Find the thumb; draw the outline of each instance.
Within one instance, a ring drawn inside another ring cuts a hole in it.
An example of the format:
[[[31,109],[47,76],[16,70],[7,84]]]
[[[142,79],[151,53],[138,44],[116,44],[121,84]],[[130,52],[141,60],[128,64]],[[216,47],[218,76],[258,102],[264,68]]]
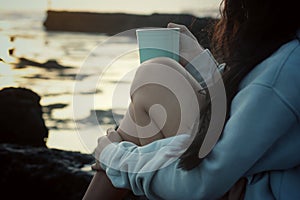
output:
[[[168,22],[167,28],[173,28],[177,27],[177,24],[170,22],[169,24]]]
[[[183,25],[170,22],[169,24],[168,22],[167,28],[179,28],[184,30],[186,27]]]
[[[100,171],[101,169],[101,167],[99,161],[96,161],[96,164],[95,162],[92,166],[91,164],[91,169],[96,171]]]
[[[186,35],[194,40],[197,40],[195,37],[185,25],[173,23],[171,21],[169,24],[168,22],[167,28],[179,28],[181,33],[185,34]]]

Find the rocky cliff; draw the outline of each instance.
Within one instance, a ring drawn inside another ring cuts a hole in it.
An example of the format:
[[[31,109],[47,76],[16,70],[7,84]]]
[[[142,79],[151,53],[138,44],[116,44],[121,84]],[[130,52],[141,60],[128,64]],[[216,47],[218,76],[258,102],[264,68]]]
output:
[[[187,14],[162,14],[142,15],[119,13],[100,13],[78,12],[54,11],[47,11],[47,17],[44,23],[45,29],[48,31],[66,31],[87,32],[91,32],[104,33],[110,35],[116,34],[130,29],[145,27],[166,27],[169,22],[183,24],[190,28],[199,41],[203,46],[208,47],[208,43],[209,39],[208,33],[210,28],[215,21],[215,19],[209,18],[198,18],[194,16]]]

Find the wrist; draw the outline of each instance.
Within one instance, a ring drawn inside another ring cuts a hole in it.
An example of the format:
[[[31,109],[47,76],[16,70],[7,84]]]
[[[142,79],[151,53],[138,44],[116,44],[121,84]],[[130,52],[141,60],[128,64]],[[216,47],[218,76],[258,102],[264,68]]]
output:
[[[103,168],[104,172],[108,166],[106,165],[111,162],[110,161],[110,160],[115,150],[116,146],[119,143],[111,143],[109,144],[104,147],[99,155],[98,160],[99,160],[99,164],[102,170]]]

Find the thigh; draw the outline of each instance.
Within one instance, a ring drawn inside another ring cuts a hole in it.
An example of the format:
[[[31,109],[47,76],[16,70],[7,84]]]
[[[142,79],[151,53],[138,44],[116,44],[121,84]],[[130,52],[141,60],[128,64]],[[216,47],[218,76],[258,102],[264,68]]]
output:
[[[176,135],[179,129],[180,119],[181,112],[179,103],[175,96],[169,89],[157,84],[149,84],[139,88],[132,96],[132,100],[134,116],[136,122],[139,128],[137,130],[141,144],[149,143],[155,140]]]
[[[161,130],[154,121],[151,117],[154,117],[148,114],[150,113],[144,108],[144,104],[136,103],[140,100],[135,100],[131,102],[127,111],[117,131],[119,133],[123,140],[132,142],[138,145],[144,145],[152,142],[159,139],[163,139],[164,137],[162,134]]]
[[[161,131],[164,137],[169,137],[184,132],[188,132],[192,130],[192,126],[199,115],[199,104],[201,96],[197,92],[202,89],[197,82],[180,64],[173,60],[168,58],[157,58],[148,61],[141,65],[137,71],[131,87],[131,97],[135,112],[135,117],[138,124],[145,126],[153,121]],[[161,84],[167,81],[175,84],[171,86],[174,90]],[[183,85],[188,85],[187,87],[191,92],[180,91]],[[139,117],[145,113],[148,117]],[[166,71],[166,67],[171,69]],[[174,92],[177,88],[179,92]],[[168,72],[169,73],[161,74],[164,72]]]
[[[170,58],[164,57],[158,57],[160,58],[155,58],[147,61],[143,64],[159,64],[167,66],[171,68],[179,73],[186,78],[187,82],[188,81],[195,91],[198,91],[202,89],[200,85],[186,69],[180,64],[176,61]]]

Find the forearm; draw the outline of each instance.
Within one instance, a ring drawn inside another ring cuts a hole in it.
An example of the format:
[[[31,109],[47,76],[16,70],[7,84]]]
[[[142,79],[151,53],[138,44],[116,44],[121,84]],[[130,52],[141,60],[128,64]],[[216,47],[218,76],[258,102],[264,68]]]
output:
[[[129,143],[112,144],[106,147],[100,156],[101,160],[102,166],[116,187],[131,188],[136,195],[145,195],[149,198],[154,199],[184,199],[187,197],[190,199],[212,199],[217,198],[224,194],[237,180],[246,174],[251,168],[279,138],[289,130],[296,120],[294,113],[271,89],[264,87],[253,85],[244,92],[248,96],[241,95],[235,100],[243,102],[240,107],[232,107],[232,116],[228,121],[224,130],[222,138],[216,145],[208,157],[204,159],[200,165],[190,171],[184,171],[178,168],[178,157],[182,154],[181,148],[186,139],[183,135],[176,137],[178,139],[168,138],[155,142],[143,147],[138,147]],[[262,108],[257,105],[257,99],[262,103],[264,112],[261,112]],[[281,161],[276,159],[276,165],[281,166]],[[267,166],[261,166],[261,169],[265,170]],[[269,119],[268,121],[264,120],[262,124],[262,119]]]
[[[148,156],[156,159],[151,159],[144,156],[135,156],[138,154],[142,154],[144,149],[126,146],[126,148],[132,148],[131,152],[125,154],[118,150],[114,149],[114,146],[110,146],[104,151],[105,157],[110,157],[110,166],[102,165],[109,177],[115,185],[116,187],[125,188],[131,188],[135,195],[145,195],[150,199],[200,199],[204,197],[217,198],[227,191],[230,187],[230,185],[223,185],[215,178],[219,176],[221,181],[224,176],[226,169],[214,171],[213,166],[209,164],[202,167],[197,167],[190,171],[184,171],[178,167],[179,159],[170,159],[170,155],[174,156],[169,149],[159,152],[153,156]],[[235,182],[242,174],[236,174],[230,177]],[[214,185],[219,189],[214,189],[213,185]],[[213,171],[215,173],[209,173]],[[109,152],[114,152],[113,154]]]
[[[197,174],[197,170],[188,173],[178,168],[178,157],[182,152],[182,146],[186,146],[185,142],[190,139],[188,135],[179,135],[174,141],[174,138],[167,138],[143,147],[138,147],[131,143],[125,142],[119,145],[113,144],[105,148],[103,152],[104,157],[100,158],[102,166],[116,187],[125,188],[131,188],[135,195],[145,195],[151,199],[183,199],[187,197],[194,199],[200,194],[196,193],[192,193],[194,181],[200,181],[193,178],[202,177]]]

